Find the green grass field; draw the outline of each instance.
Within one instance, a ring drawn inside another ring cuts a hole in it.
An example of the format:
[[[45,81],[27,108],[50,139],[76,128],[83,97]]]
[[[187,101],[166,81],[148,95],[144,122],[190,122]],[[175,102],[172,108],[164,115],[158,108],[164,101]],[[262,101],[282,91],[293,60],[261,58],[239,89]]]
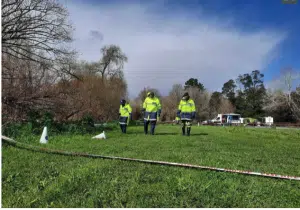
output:
[[[2,143],[2,207],[139,207],[267,207],[300,207],[300,181],[285,180],[213,171],[154,165],[116,160],[93,159],[81,157],[72,157],[34,152],[21,149]],[[180,135],[181,130],[180,126],[172,126],[158,125],[155,136],[144,136],[142,127],[129,127],[127,135],[122,135],[119,130],[107,131],[108,140],[99,140],[91,139],[92,135],[72,135],[49,136],[49,144],[41,146],[57,149],[106,155],[178,162],[226,168],[300,176],[300,130],[253,129],[229,127],[192,127],[192,136],[184,137]],[[15,139],[21,142],[39,145],[39,136],[31,136]]]

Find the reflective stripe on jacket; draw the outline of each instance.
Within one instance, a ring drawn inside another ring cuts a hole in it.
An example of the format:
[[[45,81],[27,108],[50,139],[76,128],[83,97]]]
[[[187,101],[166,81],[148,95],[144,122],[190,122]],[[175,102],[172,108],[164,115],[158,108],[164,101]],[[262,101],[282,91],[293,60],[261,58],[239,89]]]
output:
[[[144,116],[144,120],[155,121],[157,120],[158,115],[160,115],[161,111],[161,104],[158,98],[156,97],[153,98],[147,97],[144,102],[143,105],[143,110],[145,111]]]
[[[119,120],[119,124],[124,124],[125,125],[126,124],[127,126],[128,122],[128,117],[124,117],[120,116]]]
[[[158,114],[157,112],[145,112],[144,116],[144,120],[155,121],[157,120]]]
[[[191,120],[195,114],[196,110],[195,108],[195,104],[193,100],[191,99],[187,100],[189,101],[181,100],[178,107],[178,115],[180,115],[181,120]]]

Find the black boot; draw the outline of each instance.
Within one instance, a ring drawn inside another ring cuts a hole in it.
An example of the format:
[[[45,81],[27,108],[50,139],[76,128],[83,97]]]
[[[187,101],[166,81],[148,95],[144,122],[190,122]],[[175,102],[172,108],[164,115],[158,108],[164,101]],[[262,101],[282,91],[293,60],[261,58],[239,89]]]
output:
[[[185,133],[185,127],[182,127],[182,134],[184,137]]]
[[[191,127],[187,128],[187,136],[190,136],[191,128],[189,128]]]
[[[120,124],[121,131],[123,134],[123,124]]]
[[[126,135],[127,125],[125,124],[123,129],[125,130],[123,130]]]
[[[147,136],[148,132],[148,126],[149,122],[148,121],[144,121],[144,132]]]
[[[156,122],[151,122],[151,135],[155,135],[154,134]]]

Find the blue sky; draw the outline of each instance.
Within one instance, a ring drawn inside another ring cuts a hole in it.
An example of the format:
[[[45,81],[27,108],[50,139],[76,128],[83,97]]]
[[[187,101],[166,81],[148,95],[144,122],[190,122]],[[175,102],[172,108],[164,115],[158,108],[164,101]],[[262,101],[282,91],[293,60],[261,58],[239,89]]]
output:
[[[238,74],[251,72],[251,70],[260,69],[265,75],[265,82],[269,82],[279,75],[280,68],[287,67],[292,67],[299,72],[300,66],[300,3],[289,5],[282,4],[281,0],[188,0],[184,1],[174,0],[155,0],[151,1],[141,0],[111,0],[107,1],[93,0],[79,0],[71,1],[65,0],[71,12],[71,18],[79,30],[84,27],[88,31],[98,31],[102,38],[98,43],[98,47],[91,51],[92,46],[88,49],[88,40],[91,40],[87,33],[77,31],[78,48],[83,52],[82,58],[93,60],[100,56],[99,49],[102,45],[115,43],[120,45],[124,51],[129,53],[129,62],[125,74],[129,81],[129,90],[134,95],[138,94],[134,90],[143,86],[154,86],[166,94],[171,87],[160,86],[161,83],[167,84],[182,83],[189,77],[196,77],[211,90],[219,90],[229,78],[236,78]],[[204,63],[198,71],[191,65],[197,60],[196,56],[182,57],[193,52],[199,53],[199,57],[204,57],[202,63]],[[164,61],[158,61],[156,66],[146,63],[159,58],[150,56],[150,52],[156,51],[157,55],[161,51],[160,59],[165,56]],[[137,77],[143,77],[145,81],[132,85]],[[161,45],[163,40],[170,43],[164,45],[161,49],[157,49]],[[166,52],[171,54],[172,50],[179,53],[173,54],[173,59]],[[151,77],[150,67],[157,77]],[[175,65],[177,58],[182,58],[182,61]],[[171,69],[175,66],[179,67],[173,73]],[[186,50],[179,52],[179,45]],[[229,50],[235,60],[228,56]],[[85,17],[88,24],[83,23],[83,17]],[[220,79],[214,79],[216,75],[220,75]],[[158,83],[147,82],[154,79]],[[217,85],[211,86],[212,82],[216,81]],[[192,43],[196,43],[197,47],[193,48]],[[228,68],[223,67],[228,61]],[[162,74],[161,78],[157,79],[158,74]],[[156,49],[151,47],[158,43]],[[218,42],[221,49],[216,48]],[[188,75],[184,75],[183,71],[187,71]],[[139,35],[136,39],[131,37]],[[125,30],[130,27],[130,32]],[[142,60],[141,54],[145,55]],[[88,20],[88,16],[93,17]],[[205,33],[202,28],[206,28]],[[184,66],[182,62],[187,62]],[[231,44],[233,48],[229,49]]]
[[[192,3],[185,6],[182,1],[176,1],[176,3],[172,3],[172,6],[179,7],[194,8],[194,12],[197,12],[197,6],[203,7],[208,13],[226,16],[230,16],[234,19],[235,25],[244,31],[251,31],[266,28],[276,28],[287,32],[288,34],[286,39],[280,44],[279,49],[280,51],[278,57],[273,60],[266,68],[265,72],[265,79],[270,80],[275,75],[279,75],[279,69],[286,66],[290,66],[299,71],[300,67],[300,3],[291,5],[284,4],[279,0],[241,0],[243,1],[235,0],[200,0],[196,1],[191,1]],[[175,1],[169,1],[170,3]]]

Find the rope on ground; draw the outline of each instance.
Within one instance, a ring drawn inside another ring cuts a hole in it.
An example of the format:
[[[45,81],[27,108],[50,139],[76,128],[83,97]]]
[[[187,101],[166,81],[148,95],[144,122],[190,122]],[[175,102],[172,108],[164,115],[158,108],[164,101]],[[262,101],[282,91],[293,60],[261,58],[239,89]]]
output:
[[[235,170],[223,168],[219,168],[206,166],[195,165],[182,163],[168,162],[163,161],[147,160],[131,158],[122,157],[108,156],[98,155],[85,153],[73,152],[65,151],[61,150],[57,150],[46,148],[38,147],[18,142],[12,139],[2,135],[2,139],[3,141],[20,148],[27,149],[33,151],[55,154],[71,156],[87,157],[92,158],[112,159],[119,160],[130,161],[146,163],[161,165],[175,166],[189,168],[202,169],[206,169],[216,171],[228,172],[241,174],[252,175],[274,178],[283,179],[295,180],[300,181],[300,177],[284,175],[273,174],[267,173],[256,172],[240,170]]]

